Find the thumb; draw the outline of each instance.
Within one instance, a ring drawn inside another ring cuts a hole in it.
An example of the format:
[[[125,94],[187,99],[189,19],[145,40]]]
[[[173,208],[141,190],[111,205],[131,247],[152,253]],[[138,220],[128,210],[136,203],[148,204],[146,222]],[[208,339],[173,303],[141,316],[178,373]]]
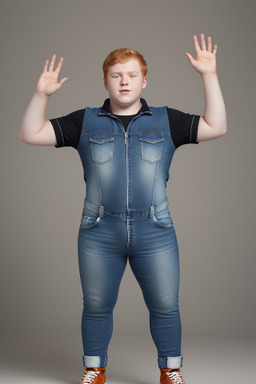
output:
[[[185,54],[192,65],[193,65],[194,60],[195,61],[191,54],[187,53],[185,53]]]
[[[58,90],[64,83],[64,82],[68,80],[68,78],[63,78],[63,80],[62,78],[58,84]]]

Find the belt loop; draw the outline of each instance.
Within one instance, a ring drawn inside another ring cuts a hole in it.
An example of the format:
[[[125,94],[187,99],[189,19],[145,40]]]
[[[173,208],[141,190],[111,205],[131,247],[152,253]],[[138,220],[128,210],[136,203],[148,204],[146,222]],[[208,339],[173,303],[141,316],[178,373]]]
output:
[[[154,216],[155,208],[153,205],[151,205],[149,211],[150,217]]]
[[[100,206],[99,209],[99,213],[98,211],[99,217],[103,217],[104,215],[104,206]]]

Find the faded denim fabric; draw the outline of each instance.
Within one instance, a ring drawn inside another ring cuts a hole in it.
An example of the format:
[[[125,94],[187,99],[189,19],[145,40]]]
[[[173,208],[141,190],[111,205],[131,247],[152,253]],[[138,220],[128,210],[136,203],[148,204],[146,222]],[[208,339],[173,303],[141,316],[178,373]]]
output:
[[[82,330],[83,348],[83,365],[89,367],[103,367],[107,365],[107,352],[113,329],[113,310],[117,300],[119,287],[128,259],[132,270],[141,288],[146,305],[149,311],[150,331],[158,352],[158,368],[178,368],[182,366],[181,343],[181,324],[179,308],[179,255],[177,239],[166,195],[166,184],[169,178],[169,170],[175,148],[171,137],[166,107],[147,107],[144,101],[144,109],[129,123],[126,133],[121,121],[105,108],[86,108],[80,140],[77,148],[83,165],[86,185],[86,193],[78,237],[78,247],[79,267],[83,296]]]

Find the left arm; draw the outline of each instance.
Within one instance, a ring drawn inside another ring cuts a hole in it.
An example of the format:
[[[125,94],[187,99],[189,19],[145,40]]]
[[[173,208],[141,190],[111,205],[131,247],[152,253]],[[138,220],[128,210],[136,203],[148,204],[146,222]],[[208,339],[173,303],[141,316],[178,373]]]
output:
[[[205,106],[204,115],[200,117],[199,122],[197,138],[197,142],[209,140],[225,135],[227,132],[227,126],[226,111],[224,102],[217,75],[216,66],[216,59],[217,45],[215,44],[212,52],[212,44],[210,35],[208,38],[208,50],[206,46],[204,34],[201,34],[201,42],[202,50],[200,47],[195,34],[193,38],[196,54],[196,61],[189,53],[185,53],[191,64],[201,75],[203,83],[205,99]]]

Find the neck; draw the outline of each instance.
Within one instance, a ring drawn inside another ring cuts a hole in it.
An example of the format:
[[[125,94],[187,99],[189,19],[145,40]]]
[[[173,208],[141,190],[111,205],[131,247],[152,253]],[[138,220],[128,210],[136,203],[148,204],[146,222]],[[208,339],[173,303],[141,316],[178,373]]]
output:
[[[128,106],[121,106],[114,103],[110,100],[110,108],[112,112],[113,113],[119,115],[133,115],[137,113],[140,109],[142,105],[139,99],[135,104],[133,104]]]

